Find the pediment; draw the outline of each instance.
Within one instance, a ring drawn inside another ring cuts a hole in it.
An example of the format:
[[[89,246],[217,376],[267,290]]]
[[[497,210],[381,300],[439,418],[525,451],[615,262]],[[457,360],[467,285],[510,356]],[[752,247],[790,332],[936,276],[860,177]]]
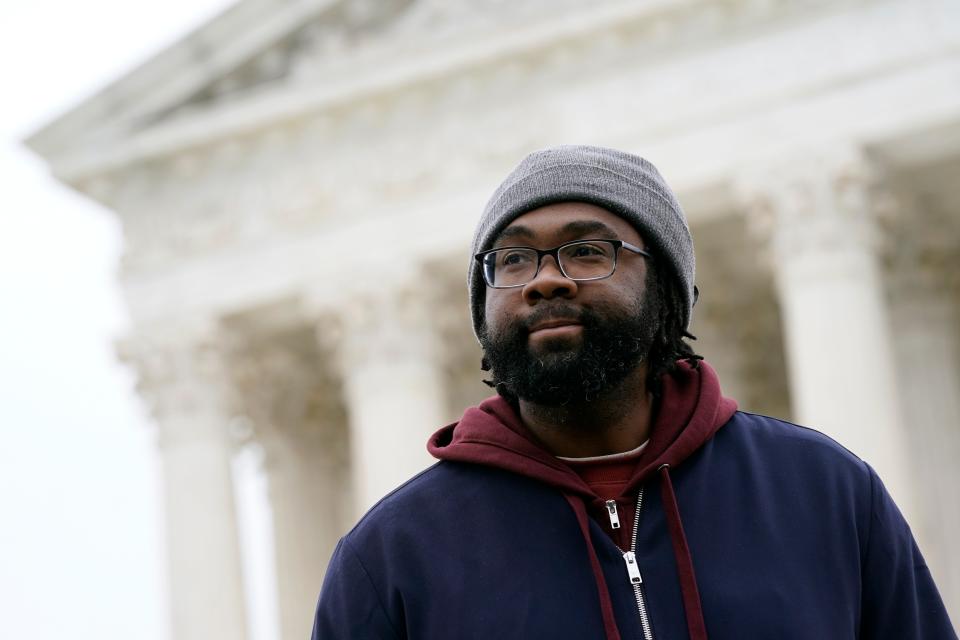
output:
[[[359,46],[399,18],[414,0],[243,0],[30,136],[25,142],[29,147],[55,165],[61,157],[75,155],[81,149],[112,144],[185,114],[214,107],[222,101],[237,100],[241,95],[263,91],[288,80],[297,73],[304,60],[321,55],[342,55]]]
[[[328,82],[331,77],[349,74],[350,62],[359,59],[374,60],[363,68],[377,67],[377,60],[392,62],[405,54],[428,51],[434,42],[439,48],[465,34],[481,40],[519,23],[536,23],[565,10],[582,10],[581,0],[243,0],[29,137],[26,144],[56,167],[70,164],[87,149],[103,150],[163,124],[254,96],[281,91],[289,85],[314,86]],[[625,4],[617,0],[601,0],[598,5]]]
[[[213,129],[242,134],[261,126],[269,117],[289,117],[293,111],[329,104],[348,104],[354,97],[411,81],[412,77],[452,77],[465,65],[495,64],[515,55],[532,59],[530,53],[570,38],[588,39],[599,33],[625,39],[657,38],[689,19],[697,21],[711,0],[599,0],[586,6],[581,0],[243,0],[31,136],[25,143],[48,161],[56,175],[75,186],[87,179],[144,158],[172,154],[178,149],[210,142]],[[740,9],[771,12],[778,8],[820,5],[824,0],[733,0]],[[624,23],[654,34],[622,36]],[[714,15],[712,21],[722,26],[723,20]]]

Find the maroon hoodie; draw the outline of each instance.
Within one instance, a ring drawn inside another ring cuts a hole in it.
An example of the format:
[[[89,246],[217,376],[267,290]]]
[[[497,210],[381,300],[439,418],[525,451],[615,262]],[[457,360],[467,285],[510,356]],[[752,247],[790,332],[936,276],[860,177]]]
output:
[[[730,419],[736,410],[736,401],[722,396],[716,372],[706,363],[701,361],[697,370],[681,361],[677,373],[664,377],[662,393],[648,444],[643,451],[630,480],[616,501],[628,516],[625,522],[633,522],[629,514],[640,486],[657,472],[661,474],[661,492],[679,576],[690,637],[694,640],[707,639],[693,567],[668,469],[680,465]],[[467,409],[459,421],[441,429],[428,441],[428,451],[438,459],[483,464],[533,478],[555,487],[564,494],[576,514],[587,545],[601,602],[607,640],[619,640],[608,590],[590,538],[587,516],[589,512],[608,532],[605,503],[569,465],[544,449],[523,425],[516,413],[507,401],[498,396],[486,400],[478,406]],[[622,550],[628,532],[622,529],[614,540]]]

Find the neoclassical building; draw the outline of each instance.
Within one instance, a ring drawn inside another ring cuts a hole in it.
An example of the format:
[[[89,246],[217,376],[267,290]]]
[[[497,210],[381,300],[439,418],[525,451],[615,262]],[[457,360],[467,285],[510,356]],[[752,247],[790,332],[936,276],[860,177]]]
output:
[[[27,141],[60,180],[111,208],[122,222],[126,241],[121,278],[134,329],[118,346],[154,416],[162,465],[173,640],[248,638],[231,461],[242,446],[261,447],[271,509],[281,638],[306,638],[327,559],[339,536],[378,498],[429,462],[424,445],[427,435],[487,394],[468,317],[465,280],[469,238],[485,199],[510,168],[528,151],[560,143],[587,142],[630,150],[652,159],[679,193],[695,237],[701,298],[693,316],[698,348],[715,366],[727,391],[747,410],[785,417],[828,433],[876,467],[910,521],[956,621],[960,616],[960,243],[960,4],[952,0],[244,0],[35,134]]]

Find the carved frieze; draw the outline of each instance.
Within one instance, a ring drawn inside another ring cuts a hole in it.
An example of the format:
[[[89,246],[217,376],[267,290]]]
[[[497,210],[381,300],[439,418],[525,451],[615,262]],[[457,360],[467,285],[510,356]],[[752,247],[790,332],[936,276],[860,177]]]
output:
[[[411,4],[411,0],[343,0],[332,3],[313,20],[300,26],[266,50],[259,52],[246,62],[208,86],[178,107],[158,115],[162,117],[174,116],[236,99],[240,95],[269,90],[272,85],[301,78],[316,59],[337,59],[362,47],[373,38],[382,36],[382,32]]]
[[[360,3],[344,3],[334,10],[358,12],[352,17],[329,15],[316,24],[303,26],[304,33],[348,25],[361,31],[369,26],[369,42],[346,57],[333,55],[330,69],[305,46],[289,46],[283,64],[270,52],[268,68],[312,68],[305,82],[336,86],[344,72],[349,80],[375,75],[384,64],[409,58],[412,72],[407,82],[335,104],[301,119],[283,120],[167,158],[123,170],[140,175],[135,198],[123,198],[122,215],[129,245],[123,268],[130,274],[159,270],[227,247],[264,242],[391,209],[474,186],[476,177],[491,168],[501,172],[525,150],[556,142],[557,132],[577,132],[585,126],[574,114],[584,112],[549,97],[564,88],[567,79],[593,77],[598,69],[614,69],[653,54],[658,47],[676,46],[686,37],[697,39],[705,32],[759,19],[788,6],[799,8],[817,5],[813,0],[731,1],[704,14],[698,1],[652,10],[634,2],[600,2],[605,11],[622,12],[624,20],[587,29],[571,28],[520,49],[454,62],[446,71],[419,76],[416,68],[430,65],[418,52],[435,36],[416,21],[438,21],[475,29],[474,16],[485,14],[506,22],[526,14],[531,24],[543,21],[548,4],[550,19],[585,11],[581,3],[503,2],[406,3],[399,0],[367,16]],[[631,107],[626,97],[590,108],[599,121],[619,123]],[[369,64],[351,56],[361,49],[370,52]],[[528,124],[520,130],[511,125],[521,116]],[[224,100],[242,102],[237,93]]]

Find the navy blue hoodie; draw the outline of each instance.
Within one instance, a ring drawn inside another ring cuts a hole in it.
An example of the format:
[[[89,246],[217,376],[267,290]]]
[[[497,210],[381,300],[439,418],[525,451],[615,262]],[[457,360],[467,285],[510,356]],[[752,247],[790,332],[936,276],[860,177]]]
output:
[[[714,371],[704,362],[697,370],[683,366],[678,376],[665,378],[664,391],[649,443],[617,505],[626,511],[637,504],[636,517],[622,520],[622,531],[613,530],[607,507],[570,467],[541,448],[505,401],[492,397],[432,437],[428,448],[441,461],[385,497],[341,540],[328,567],[315,618],[313,640],[388,639],[430,640],[479,638],[660,639],[957,639],[941,600],[906,523],[870,466],[818,432],[766,417],[736,411],[732,401],[722,397]]]

